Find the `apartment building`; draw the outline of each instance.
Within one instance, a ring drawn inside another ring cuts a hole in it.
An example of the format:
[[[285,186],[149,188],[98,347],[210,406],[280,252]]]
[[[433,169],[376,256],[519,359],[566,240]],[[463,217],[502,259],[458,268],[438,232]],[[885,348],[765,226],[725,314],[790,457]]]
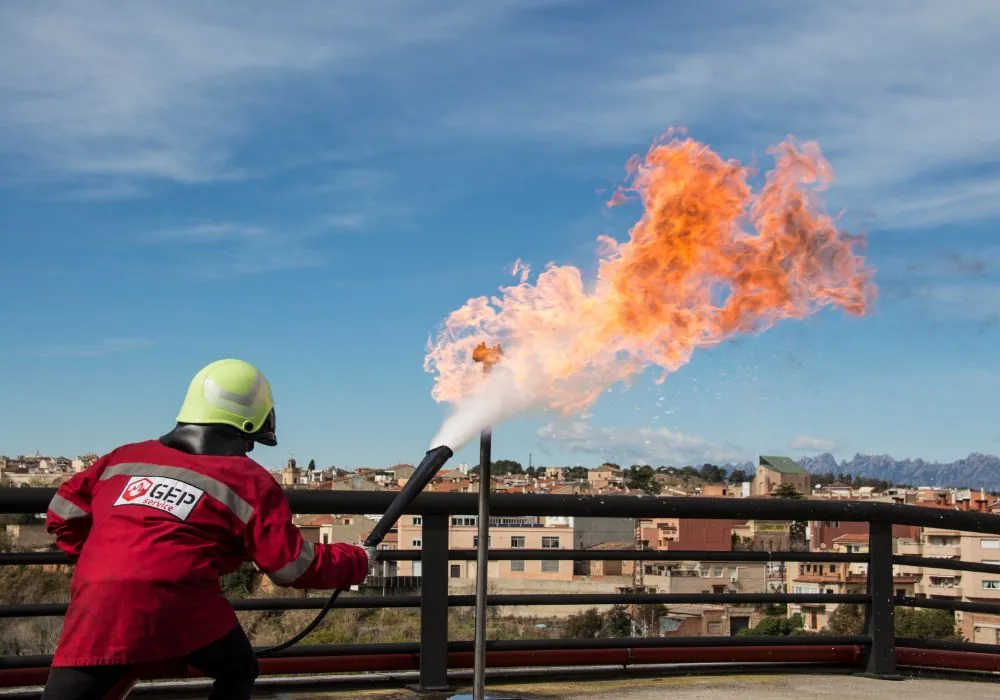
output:
[[[572,549],[574,545],[574,530],[569,521],[557,524],[547,523],[539,517],[496,517],[490,519],[490,535],[489,548],[497,550],[520,549]],[[510,560],[489,562],[488,576],[492,578],[513,579],[530,579],[540,581],[571,581],[573,577],[573,561],[542,561]],[[478,545],[478,520],[476,516],[452,516],[449,529],[449,548],[475,550]],[[422,516],[405,515],[399,520],[397,531],[400,550],[422,549]],[[449,561],[449,578],[458,581],[470,581],[476,578],[476,561]],[[401,561],[398,567],[399,576],[422,576],[422,561]]]
[[[935,528],[924,528],[917,540],[897,542],[896,552],[930,558],[958,560],[996,565],[1000,566],[1000,537]],[[926,568],[906,567],[905,571],[917,578],[916,597],[974,602],[1000,602],[1000,575]],[[1000,644],[1000,615],[968,612],[956,612],[956,620],[964,637],[970,641],[989,644]]]
[[[821,563],[794,562],[786,566],[787,588],[792,594],[849,594],[864,593],[867,588],[867,563],[853,563],[847,562]],[[801,614],[804,620],[804,630],[812,632],[818,632],[828,627],[830,617],[838,605],[826,603],[803,603],[788,605],[788,615]],[[866,553],[870,550],[868,534],[847,534],[833,540],[832,551],[842,553]],[[893,580],[896,596],[914,596],[919,576],[900,567],[895,567]]]
[[[614,486],[619,487],[624,485],[624,473],[622,469],[613,465],[605,464],[588,472],[588,483],[591,488],[596,489],[605,489]]]
[[[734,528],[743,526],[746,521],[738,520],[722,520],[687,518],[657,518],[643,520],[641,527],[641,538],[644,547],[661,551],[732,551]]]
[[[835,521],[813,521],[809,523],[808,536],[810,547],[814,551],[827,551],[832,549],[835,540],[844,535],[867,535],[869,531],[869,525],[865,522]],[[899,540],[913,541],[920,537],[920,528],[916,526],[902,525],[892,525],[892,531],[893,537]]]

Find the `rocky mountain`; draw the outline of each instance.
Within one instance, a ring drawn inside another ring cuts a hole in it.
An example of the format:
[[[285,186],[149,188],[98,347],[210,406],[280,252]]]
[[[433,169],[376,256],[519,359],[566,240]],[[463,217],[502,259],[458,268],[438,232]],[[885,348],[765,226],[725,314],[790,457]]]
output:
[[[976,453],[971,453],[968,457],[948,463],[930,462],[920,459],[897,460],[887,455],[867,455],[857,454],[851,459],[838,462],[830,453],[795,460],[811,473],[830,473],[869,477],[888,481],[892,483],[916,486],[971,488],[983,488],[994,491],[1000,490],[1000,457]]]

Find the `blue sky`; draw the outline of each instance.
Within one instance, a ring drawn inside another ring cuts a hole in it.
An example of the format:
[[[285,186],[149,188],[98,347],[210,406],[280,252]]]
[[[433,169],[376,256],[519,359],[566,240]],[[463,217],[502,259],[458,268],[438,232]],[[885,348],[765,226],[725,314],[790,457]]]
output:
[[[503,0],[487,3],[397,0],[364,3],[301,2],[294,12],[260,3],[4,3],[0,8],[0,205],[6,294],[0,335],[1,453],[103,451],[168,430],[191,375],[212,359],[234,355],[257,363],[273,382],[278,403],[280,446],[253,453],[271,467],[293,456],[352,467],[418,460],[447,411],[430,398],[432,377],[421,370],[425,346],[436,325],[465,301],[508,283],[511,263],[570,263],[592,272],[597,235],[625,236],[636,211],[606,210],[607,189],[624,179],[624,162],[671,126],[682,126],[725,156],[766,163],[766,149],[788,134],[818,141],[838,178],[824,198],[849,229],[866,233],[880,295],[872,315],[858,320],[830,311],[704,352],[658,387],[649,376],[606,394],[585,421],[530,415],[496,428],[495,455],[540,464],[646,460],[659,465],[731,460],[761,454],[872,453],[950,460],[975,451],[998,452],[1000,301],[1000,96],[1000,50],[994,42],[1000,4],[969,1],[682,3]],[[474,463],[471,447],[458,458]]]

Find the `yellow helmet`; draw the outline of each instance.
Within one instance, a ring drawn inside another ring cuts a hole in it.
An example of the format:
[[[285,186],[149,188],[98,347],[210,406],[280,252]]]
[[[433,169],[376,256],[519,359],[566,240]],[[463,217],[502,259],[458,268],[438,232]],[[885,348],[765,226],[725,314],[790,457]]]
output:
[[[270,446],[276,446],[276,422],[272,392],[268,380],[256,367],[244,361],[233,359],[224,359],[213,362],[201,369],[191,382],[179,413],[176,419],[178,423],[197,424],[220,424],[232,426],[256,442]]]

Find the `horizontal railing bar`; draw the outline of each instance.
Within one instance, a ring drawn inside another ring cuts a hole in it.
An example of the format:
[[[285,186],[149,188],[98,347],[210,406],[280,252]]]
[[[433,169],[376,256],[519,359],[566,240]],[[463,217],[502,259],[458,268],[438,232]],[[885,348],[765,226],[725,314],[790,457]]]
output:
[[[58,551],[50,552],[14,552],[0,553],[0,566],[34,565],[63,564],[67,565],[71,563],[69,557],[63,553]]]
[[[868,554],[856,553],[797,552],[791,551],[769,552],[718,551],[598,550],[544,549],[490,549],[488,555],[490,560],[508,561],[515,560],[535,561],[542,560],[599,561],[641,561],[648,562],[659,561],[754,562],[788,561],[797,562],[837,562],[868,563]],[[379,559],[390,561],[408,561],[421,559],[421,550],[388,550],[379,552]],[[450,561],[476,560],[476,549],[448,551],[448,557]]]
[[[983,603],[963,601],[923,598],[896,597],[894,604],[898,606],[935,609],[966,612],[977,612],[1000,615],[1000,601],[993,603]]]
[[[1000,518],[986,513],[874,502],[812,500],[808,499],[687,497],[591,496],[525,494],[496,494],[490,496],[490,513],[495,516],[522,516],[609,517],[622,518],[681,517],[701,519],[731,519],[877,522],[996,534],[1000,534]],[[347,492],[293,489],[286,491],[293,512],[304,514],[371,514],[384,512],[396,496],[396,492]],[[475,515],[478,510],[476,494],[422,493],[405,512],[415,514]],[[55,492],[53,488],[0,488],[0,513],[43,513]]]
[[[488,605],[498,607],[542,605],[554,605],[661,604],[730,604],[811,603],[868,603],[871,599],[865,594],[797,594],[765,593],[686,594],[630,593],[613,594],[503,594],[488,596]],[[475,596],[470,595],[449,596],[449,607],[470,607],[475,605]]]
[[[322,609],[327,601],[327,595],[302,598],[272,598],[242,599],[230,601],[236,611],[270,611]],[[420,608],[420,596],[412,596],[341,596],[334,604],[333,608],[348,609],[401,608]],[[67,603],[42,603],[40,604],[16,604],[0,606],[0,618],[37,617],[63,616],[67,609]]]
[[[623,561],[656,561],[759,562],[868,563],[868,554],[856,553],[809,552],[784,551],[770,552],[728,551],[587,550],[553,549],[521,549],[499,550],[489,550],[489,560],[500,561],[520,560]],[[0,554],[0,566],[25,565],[70,564],[69,558],[61,552],[12,552]],[[416,561],[422,558],[422,550],[385,550],[379,552],[378,559],[386,561]],[[449,560],[454,561],[476,560],[476,549],[449,549]]]
[[[562,605],[667,604],[709,604],[830,603],[867,603],[871,598],[860,594],[727,593],[717,594],[599,593],[595,594],[502,594],[487,596],[488,605],[496,607],[548,605]],[[325,596],[313,596],[305,598],[272,598],[244,599],[231,601],[237,611],[307,610],[323,608],[327,600]],[[421,596],[348,596],[337,599],[333,608],[352,609],[399,608],[419,608]],[[0,618],[61,616],[66,613],[67,603],[35,603],[0,606]],[[449,595],[448,600],[449,607],[474,607],[475,595]]]
[[[814,646],[861,646],[870,644],[871,636],[861,635],[847,636],[819,635],[758,636],[735,636],[638,638],[554,639],[528,640],[491,640],[486,643],[487,651],[534,651],[576,649],[612,649],[682,647],[701,648],[759,646],[763,647]],[[287,658],[387,654],[420,654],[420,644],[413,642],[398,643],[298,645],[273,654],[273,658]],[[0,656],[0,669],[47,667],[51,662],[51,655]],[[446,648],[449,653],[472,652],[474,647],[473,641],[451,641]]]
[[[929,569],[949,570],[995,574],[1000,575],[1000,565],[996,565],[960,560],[941,559],[908,555],[893,555],[893,564],[908,566],[914,566]]]
[[[538,651],[551,649],[640,648],[681,647],[770,646],[861,645],[870,644],[872,638],[867,635],[811,635],[761,636],[748,635],[744,636],[655,637],[645,638],[634,637],[620,638],[500,640],[490,640],[485,643],[487,651]],[[419,653],[419,643],[398,643],[389,645],[377,644],[367,645],[374,650],[370,652],[362,645],[302,645],[280,652],[273,656],[317,656],[374,653]],[[447,651],[452,652],[468,652],[474,650],[474,642],[470,640],[456,640],[448,642]]]
[[[896,637],[896,647],[949,651],[957,651],[992,654],[1000,654],[1000,644],[988,644],[959,641],[926,640]]]

